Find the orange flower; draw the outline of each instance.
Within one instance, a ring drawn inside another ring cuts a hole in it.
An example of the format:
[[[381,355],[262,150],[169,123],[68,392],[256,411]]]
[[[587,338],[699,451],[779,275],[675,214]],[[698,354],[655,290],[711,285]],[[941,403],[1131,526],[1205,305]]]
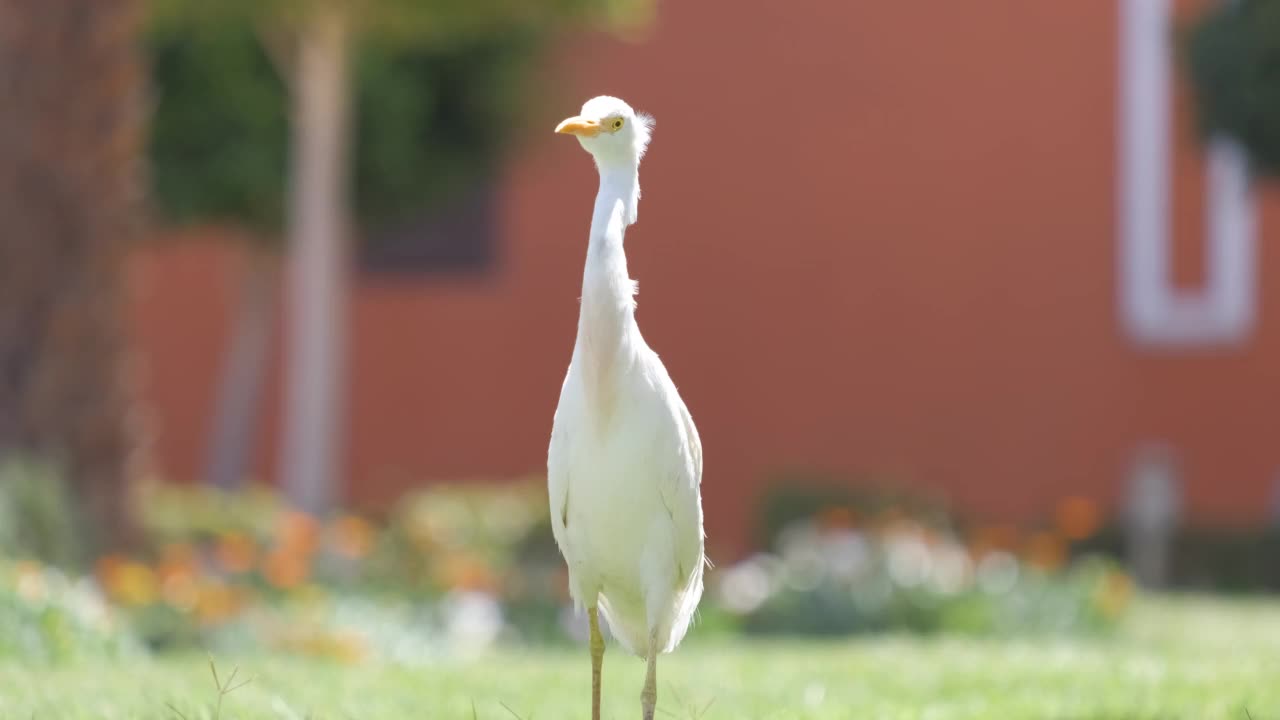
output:
[[[491,591],[498,586],[497,580],[490,568],[478,558],[461,553],[447,557],[442,564],[437,573],[437,580],[443,585],[452,589],[486,591]]]
[[[1096,504],[1087,498],[1079,497],[1066,498],[1058,507],[1056,514],[1056,524],[1058,529],[1067,540],[1077,541],[1085,539],[1093,535],[1098,529],[1100,522],[1100,514]]]
[[[319,525],[313,517],[303,512],[295,511],[285,511],[280,514],[277,526],[277,538],[280,545],[300,553],[309,554],[315,550],[319,537]]]
[[[233,531],[222,534],[219,540],[215,552],[220,564],[229,571],[236,573],[247,572],[253,568],[257,553],[257,548],[253,539],[241,532]]]
[[[308,558],[284,548],[280,548],[272,552],[265,558],[263,566],[263,575],[272,586],[281,589],[291,589],[297,587],[306,581],[310,570]]]
[[[1060,537],[1051,532],[1042,532],[1034,535],[1029,539],[1025,548],[1025,559],[1031,565],[1046,570],[1053,570],[1062,566],[1066,559],[1066,545]]]
[[[976,558],[980,558],[993,551],[1011,551],[1015,549],[1018,539],[1018,530],[1010,525],[992,525],[978,528],[971,535],[969,545],[972,556]]]
[[[123,561],[111,574],[107,586],[108,593],[116,600],[127,605],[142,606],[149,605],[156,600],[158,588],[155,574],[150,567],[134,561]]]
[[[852,511],[848,507],[835,506],[824,509],[817,515],[817,525],[823,530],[846,530],[854,527],[854,516]]]
[[[945,536],[935,528],[928,526],[923,526],[918,529],[921,541],[931,547],[936,547],[944,542]]]
[[[372,548],[374,540],[374,530],[370,523],[357,516],[348,515],[341,518],[335,523],[332,531],[335,548],[339,554],[352,558],[361,558],[367,556]]]
[[[891,507],[882,511],[875,519],[875,523],[879,532],[884,533],[891,533],[900,531],[912,524],[904,511],[896,507]]]
[[[196,592],[194,608],[197,618],[203,623],[214,623],[222,621],[232,616],[238,608],[237,597],[230,587],[218,582],[210,582],[199,587]]]
[[[1129,576],[1120,571],[1109,571],[1093,592],[1094,603],[1107,618],[1114,618],[1120,615],[1127,606],[1133,593],[1133,583]]]
[[[164,546],[161,555],[158,572],[163,581],[176,576],[193,576],[197,574],[198,564],[196,553],[193,547],[185,543],[177,543]]]
[[[95,564],[95,574],[100,584],[108,588],[113,582],[116,575],[125,562],[124,558],[118,555],[106,555],[99,558]]]
[[[162,562],[192,566],[197,562],[197,554],[195,549],[191,544],[184,542],[167,543],[161,550],[161,558]]]
[[[44,573],[39,564],[31,561],[23,561],[16,564],[15,570],[16,576],[16,589],[19,596],[30,602],[36,602],[43,601],[47,594],[47,590]]]
[[[296,644],[298,649],[307,654],[331,659],[345,663],[352,664],[362,661],[368,654],[368,648],[365,639],[360,635],[350,632],[337,632],[330,634],[319,634],[305,638]]]
[[[193,575],[185,572],[173,572],[166,577],[162,571],[161,595],[166,603],[180,610],[189,610],[196,606],[199,598],[198,588]]]

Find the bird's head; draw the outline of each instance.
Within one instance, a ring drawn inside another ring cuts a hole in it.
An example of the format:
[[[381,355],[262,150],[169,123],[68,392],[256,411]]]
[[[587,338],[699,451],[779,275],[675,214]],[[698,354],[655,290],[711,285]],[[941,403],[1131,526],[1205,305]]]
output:
[[[565,119],[556,128],[556,133],[576,135],[583,148],[592,154],[598,166],[637,165],[648,145],[653,125],[653,118],[643,113],[636,113],[625,101],[609,96],[598,96],[586,102],[579,115]]]

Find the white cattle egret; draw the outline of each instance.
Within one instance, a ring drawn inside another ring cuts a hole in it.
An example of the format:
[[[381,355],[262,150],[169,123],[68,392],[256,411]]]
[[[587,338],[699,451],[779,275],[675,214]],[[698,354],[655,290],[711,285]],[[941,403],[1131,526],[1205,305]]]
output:
[[[601,670],[604,648],[596,608],[602,609],[616,640],[647,661],[646,681],[641,696],[644,720],[652,720],[656,701],[656,656],[674,649],[686,633],[703,591],[704,539],[700,491],[702,452],[697,430],[664,365],[643,338],[634,318],[636,285],[628,274],[623,244],[625,229],[636,221],[639,196],[638,167],[650,138],[652,119],[613,97],[597,97],[584,104],[581,114],[561,122],[555,132],[575,135],[594,159],[601,179],[593,213],[585,265],[577,338],[556,411],[549,449],[548,478],[553,534],[568,566],[570,591],[577,605],[588,611],[592,665],[592,719],[599,720]]]

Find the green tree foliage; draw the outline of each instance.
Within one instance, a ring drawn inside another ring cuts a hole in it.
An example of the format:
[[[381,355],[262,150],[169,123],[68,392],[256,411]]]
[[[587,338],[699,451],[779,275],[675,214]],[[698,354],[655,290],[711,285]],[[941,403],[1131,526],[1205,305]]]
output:
[[[1196,106],[1200,128],[1205,136],[1224,135],[1237,141],[1247,150],[1255,175],[1280,177],[1280,0],[1229,0],[1216,3],[1189,28],[1184,37],[1183,48],[1196,96]]]
[[[452,193],[481,179],[492,167],[515,122],[530,68],[542,43],[540,34],[522,28],[503,28],[437,48],[398,43],[363,43],[357,50],[355,74],[354,205],[356,217],[368,228],[450,200]],[[234,22],[160,26],[152,31],[149,44],[156,100],[150,144],[154,196],[165,219],[175,222],[234,221],[262,231],[261,237],[278,238],[283,224],[289,144],[289,91],[251,24],[238,19]]]
[[[258,23],[269,23],[276,28],[296,25],[301,18],[321,4],[345,7],[356,21],[361,35],[376,38],[383,43],[442,46],[465,41],[497,31],[520,28],[544,32],[569,24],[585,22],[616,31],[642,26],[650,21],[654,9],[652,0],[360,0],[217,0],[148,0],[154,24],[167,27],[202,25],[249,20]]]
[[[357,217],[368,226],[400,219],[406,213],[447,201],[459,190],[491,173],[505,143],[512,137],[529,82],[528,73],[541,45],[541,38],[528,31],[508,29],[439,50],[406,46],[367,45],[357,51],[354,170],[354,204]]]
[[[193,28],[169,29],[153,32],[149,42],[155,103],[150,141],[154,198],[166,219],[181,223],[231,219],[275,236],[282,225],[288,143],[287,91],[250,26],[224,24]]]

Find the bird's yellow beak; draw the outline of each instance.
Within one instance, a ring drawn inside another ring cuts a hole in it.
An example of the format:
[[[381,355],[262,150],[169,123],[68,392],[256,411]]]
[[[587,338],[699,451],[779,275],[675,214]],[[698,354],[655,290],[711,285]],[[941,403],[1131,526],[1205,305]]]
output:
[[[562,134],[573,134],[582,137],[594,137],[602,131],[602,126],[597,120],[584,118],[580,116],[567,118],[556,127],[555,132]]]

